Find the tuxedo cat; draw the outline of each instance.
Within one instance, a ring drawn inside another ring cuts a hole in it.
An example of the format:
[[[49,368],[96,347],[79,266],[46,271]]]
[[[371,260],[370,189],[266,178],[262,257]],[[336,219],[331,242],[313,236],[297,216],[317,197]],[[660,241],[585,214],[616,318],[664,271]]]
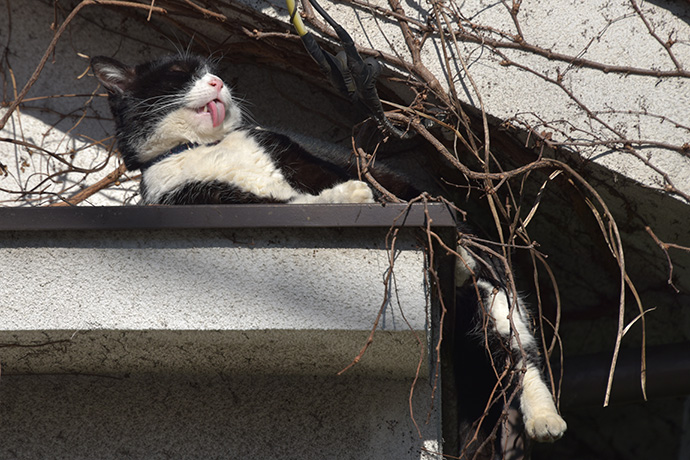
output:
[[[96,77],[107,90],[110,106],[115,119],[117,145],[128,170],[142,170],[141,195],[144,204],[315,203],[372,203],[377,196],[367,184],[356,179],[347,166],[348,153],[320,148],[316,154],[284,135],[246,125],[239,107],[226,84],[217,76],[210,62],[195,56],[185,55],[166,57],[132,67],[107,57],[94,57],[90,64]],[[542,360],[531,329],[527,311],[521,300],[510,294],[503,267],[489,254],[470,254],[459,247],[460,258],[456,264],[456,282],[459,300],[474,296],[469,302],[482,307],[471,310],[487,314],[492,324],[489,333],[499,339],[495,352],[507,349],[514,355],[515,369],[523,374],[520,404],[527,434],[537,440],[547,441],[559,438],[566,429],[540,371]],[[380,168],[372,173],[389,190],[404,200],[419,195],[415,187],[389,171]]]
[[[109,100],[117,129],[117,144],[128,170],[142,170],[141,193],[143,204],[316,203],[370,203],[374,201],[372,190],[363,182],[351,179],[346,170],[313,155],[284,135],[244,125],[241,111],[224,82],[214,74],[210,64],[198,57],[189,55],[168,57],[131,67],[106,57],[94,57],[91,62],[93,72],[109,93]]]

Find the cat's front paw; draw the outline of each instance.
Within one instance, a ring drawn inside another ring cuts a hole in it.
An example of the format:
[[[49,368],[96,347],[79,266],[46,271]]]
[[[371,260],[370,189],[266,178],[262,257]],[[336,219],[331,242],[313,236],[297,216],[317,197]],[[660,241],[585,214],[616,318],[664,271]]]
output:
[[[350,180],[323,191],[319,196],[319,202],[334,203],[373,203],[374,201],[373,194],[370,188],[366,183],[356,180]]]
[[[524,420],[526,431],[529,437],[539,442],[552,442],[561,438],[567,429],[567,425],[564,419],[557,413],[550,411],[544,411],[543,413],[535,414],[531,417]]]
[[[302,194],[292,199],[290,203],[300,204],[315,203],[341,204],[346,203],[358,204],[363,203],[374,203],[374,199],[372,191],[366,183],[356,180],[350,180],[323,191],[318,195],[314,195]]]
[[[372,191],[368,184],[357,180],[351,180],[339,185],[343,187],[343,196],[347,203],[370,203],[374,202],[374,199]]]

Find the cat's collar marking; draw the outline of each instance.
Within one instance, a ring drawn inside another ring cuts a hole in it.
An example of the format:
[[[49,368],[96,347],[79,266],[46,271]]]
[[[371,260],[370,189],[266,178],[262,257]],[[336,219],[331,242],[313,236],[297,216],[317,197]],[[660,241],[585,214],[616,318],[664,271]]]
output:
[[[140,169],[142,173],[152,166],[161,161],[169,157],[200,146],[200,144],[193,142],[188,142],[174,147],[166,152],[153,158],[142,165]],[[217,144],[220,142],[217,141],[203,145],[212,146]]]

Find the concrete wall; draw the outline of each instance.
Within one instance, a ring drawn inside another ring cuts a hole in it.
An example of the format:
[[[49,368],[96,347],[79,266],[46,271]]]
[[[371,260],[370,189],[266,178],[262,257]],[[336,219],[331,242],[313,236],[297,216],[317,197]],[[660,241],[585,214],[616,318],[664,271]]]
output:
[[[271,458],[302,459],[341,458],[438,458],[440,435],[440,390],[432,403],[433,372],[426,355],[430,308],[425,296],[424,259],[411,233],[399,240],[395,268],[394,296],[387,305],[370,350],[356,367],[338,377],[363,346],[384,299],[383,278],[390,265],[381,230],[229,230],[88,232],[3,232],[0,236],[0,265],[17,269],[5,272],[0,287],[2,381],[0,385],[0,456],[4,459],[82,458],[145,459]],[[407,403],[414,385],[412,404]],[[413,384],[420,363],[419,379]]]
[[[389,265],[381,234],[370,242],[361,239],[361,247],[340,247],[346,242],[328,231],[300,231],[300,235],[286,235],[282,230],[256,231],[207,232],[188,234],[149,231],[146,235],[87,233],[57,234],[46,241],[46,235],[16,235],[3,242],[3,265],[17,268],[4,275],[2,295],[6,299],[3,326],[11,330],[169,329],[180,330],[326,329],[365,330],[369,328],[383,299],[383,278]],[[425,329],[425,289],[422,275],[423,255],[416,251],[402,251],[396,260],[396,293],[402,303],[417,306],[406,315],[409,327],[392,304],[382,319],[382,328],[388,330]],[[414,267],[406,272],[401,267]],[[346,240],[348,246],[356,244]]]

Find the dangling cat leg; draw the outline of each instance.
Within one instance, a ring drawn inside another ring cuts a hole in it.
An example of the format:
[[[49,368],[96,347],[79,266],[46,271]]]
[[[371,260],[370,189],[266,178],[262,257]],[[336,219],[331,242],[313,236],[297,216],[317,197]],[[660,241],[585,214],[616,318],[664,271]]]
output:
[[[494,285],[490,282],[484,279],[476,281],[485,310],[492,320],[496,331],[504,341],[509,342],[511,351],[516,358],[515,370],[519,372],[524,370],[520,400],[520,407],[527,434],[532,438],[541,442],[551,442],[560,438],[565,432],[567,427],[566,423],[559,414],[550,391],[540,371],[541,361],[537,343],[530,329],[528,313],[519,296],[511,309],[512,295],[508,295],[505,288]]]

